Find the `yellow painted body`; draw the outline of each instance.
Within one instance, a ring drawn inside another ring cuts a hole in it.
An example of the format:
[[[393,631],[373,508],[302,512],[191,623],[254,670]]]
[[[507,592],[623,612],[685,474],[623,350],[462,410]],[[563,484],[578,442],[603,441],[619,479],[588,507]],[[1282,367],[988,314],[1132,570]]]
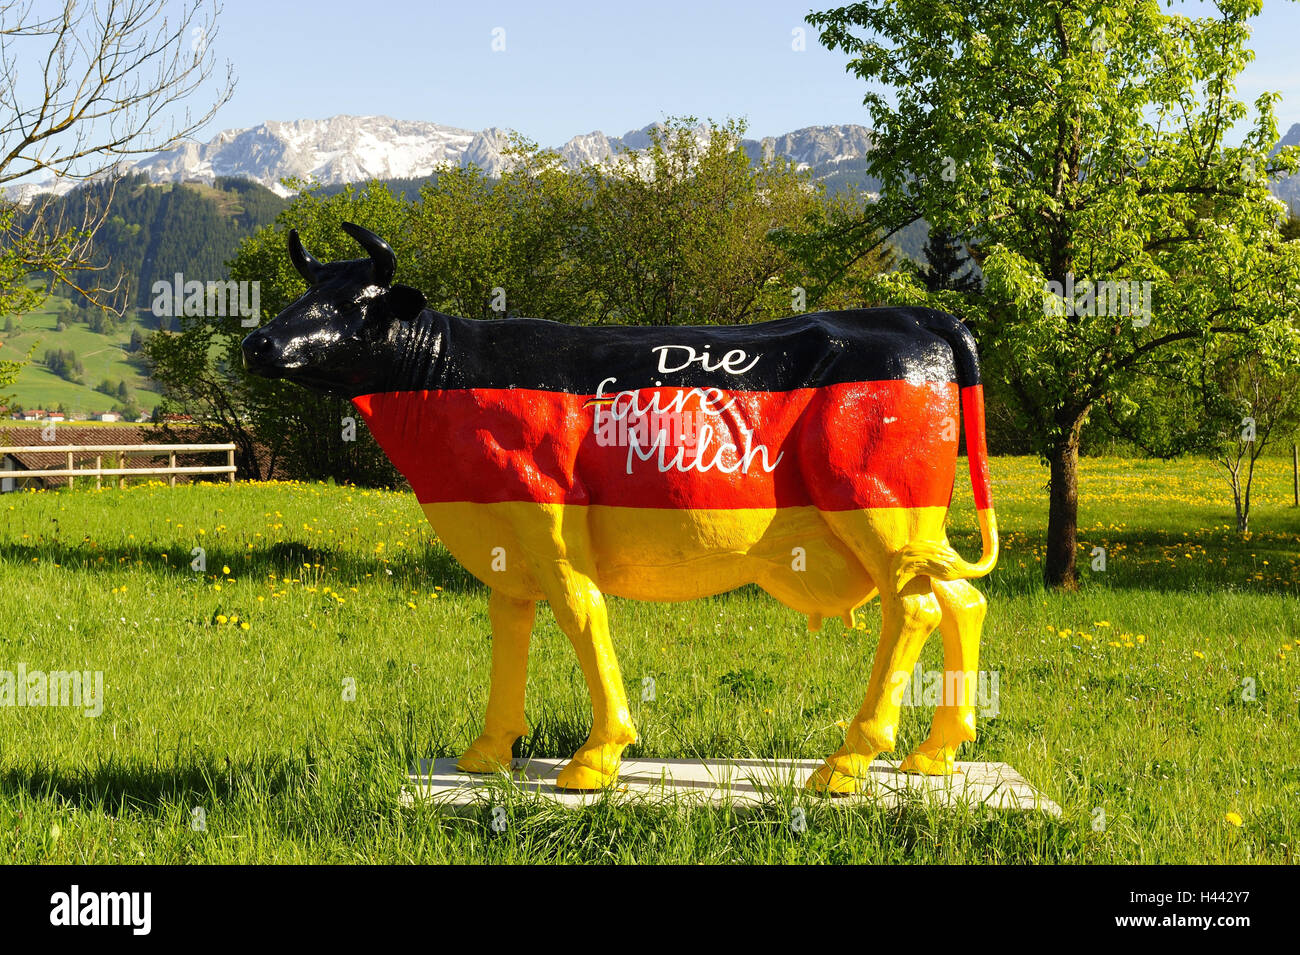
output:
[[[510,764],[513,741],[525,733],[524,706],[528,648],[537,600],[547,600],[577,653],[592,698],[593,724],[590,736],[559,776],[560,787],[593,790],[615,781],[622,751],[636,736],[609,632],[603,594],[653,601],[685,601],[757,584],[784,604],[807,615],[814,630],[827,615],[851,620],[852,611],[880,592],[883,603],[883,627],[864,703],[847,731],[845,744],[808,783],[829,792],[857,792],[875,755],[892,751],[900,713],[896,688],[909,677],[926,638],[938,626],[943,635],[945,671],[975,675],[985,600],[964,578],[986,575],[996,561],[997,535],[992,509],[978,512],[985,548],[980,562],[967,564],[949,547],[943,529],[946,507],[823,511],[814,508],[685,510],[523,503],[454,503],[423,504],[426,516],[454,557],[492,589],[489,610],[493,631],[492,679],[484,730],[459,761],[462,771],[492,773]],[[929,737],[902,762],[903,770],[934,774],[952,773],[959,744],[975,738],[975,705],[969,700],[936,709]]]

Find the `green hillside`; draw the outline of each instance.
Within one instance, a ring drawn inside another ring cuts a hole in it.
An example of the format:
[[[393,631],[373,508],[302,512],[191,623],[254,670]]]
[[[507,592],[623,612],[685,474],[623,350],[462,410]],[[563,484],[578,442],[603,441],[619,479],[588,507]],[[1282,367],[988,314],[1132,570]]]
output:
[[[158,399],[154,384],[144,375],[142,367],[132,361],[130,346],[132,330],[139,326],[134,322],[124,322],[110,332],[98,333],[85,324],[65,321],[72,305],[58,296],[50,298],[39,311],[5,320],[0,327],[12,325],[10,331],[0,332],[0,357],[10,360],[22,358],[32,349],[31,360],[7,392],[17,407],[53,409],[61,405],[69,412],[92,412],[105,411],[132,403],[141,410],[150,411]],[[67,380],[54,373],[42,360],[48,350],[71,351],[84,370],[79,376],[80,383]],[[110,395],[94,390],[105,380],[126,385],[127,402],[118,394]],[[56,327],[62,317],[67,324],[61,332]]]
[[[272,220],[288,203],[254,181],[220,177],[214,183],[150,184],[143,175],[126,176],[116,185],[105,221],[95,236],[92,263],[104,270],[76,275],[82,288],[117,285],[122,290],[117,305],[147,308],[152,300],[151,287],[157,280],[171,281],[175,272],[203,282],[226,279],[226,262],[232,258],[241,240]],[[105,198],[105,186],[93,182],[60,200],[71,221],[79,220],[88,201],[95,207]]]
[[[273,220],[286,203],[282,198],[250,180],[218,178],[215,183],[151,184],[139,175],[126,177],[115,186],[107,216],[95,236],[91,261],[96,269],[71,276],[82,288],[118,287],[112,303],[126,314],[120,319],[82,300],[81,295],[51,297],[41,309],[24,316],[0,316],[0,359],[32,358],[8,393],[16,407],[86,412],[117,410],[128,412],[150,411],[158,401],[157,390],[135,358],[132,342],[160,326],[158,319],[148,312],[154,282],[181,272],[187,280],[214,281],[226,279],[226,262],[233,257],[240,241]],[[104,183],[92,183],[57,200],[55,213],[78,222],[88,202],[95,208],[107,197]]]

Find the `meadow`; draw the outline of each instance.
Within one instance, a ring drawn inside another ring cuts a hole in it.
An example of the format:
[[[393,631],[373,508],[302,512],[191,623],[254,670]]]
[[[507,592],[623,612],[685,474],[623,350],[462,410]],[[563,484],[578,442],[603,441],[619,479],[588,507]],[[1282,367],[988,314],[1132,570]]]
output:
[[[21,371],[16,381],[7,390],[22,407],[51,410],[62,403],[68,411],[89,412],[108,411],[120,400],[94,390],[104,380],[125,381],[131,395],[148,411],[157,400],[156,386],[131,360],[127,350],[133,325],[127,321],[111,333],[99,334],[80,322],[68,324],[61,332],[56,329],[62,300],[52,296],[38,309],[20,317],[13,331],[0,336],[0,359],[19,360],[31,353],[32,360]],[[68,349],[73,350],[85,369],[81,383],[69,381],[54,374],[42,363],[46,349]]]
[[[926,806],[831,808],[822,797],[793,791],[762,812],[618,805],[608,800],[576,812],[511,799],[506,831],[495,832],[487,813],[458,818],[401,798],[409,768],[418,758],[457,755],[477,733],[486,698],[490,645],[485,589],[449,559],[409,494],[301,482],[14,493],[0,498],[0,572],[5,580],[0,669],[103,671],[103,713],[92,719],[69,707],[0,707],[0,861],[64,863],[325,862],[966,862],[971,863],[1296,862],[1300,822],[1300,510],[1291,506],[1290,461],[1261,460],[1250,535],[1233,530],[1231,499],[1212,462],[1087,458],[1081,481],[1080,592],[1046,593],[1039,582],[1046,516],[1045,471],[1034,459],[996,458],[992,464],[1003,547],[999,569],[978,585],[991,599],[980,666],[999,675],[998,711],[960,758],[1007,761],[1063,809],[1063,817]],[[753,589],[686,604],[641,604],[611,599],[611,626],[628,688],[654,677],[655,700],[631,704],[641,737],[628,756],[820,757],[833,751],[861,701],[880,624],[878,604],[810,635],[803,618]],[[525,755],[568,756],[586,738],[587,694],[569,644],[542,607],[533,644]],[[950,524],[953,543],[968,558],[980,550],[967,486],[960,481]],[[906,710],[897,758],[926,732],[929,711]],[[941,666],[937,636],[925,647],[924,667]],[[793,803],[806,809],[806,830],[789,826]],[[1106,548],[1106,570],[1091,570],[1093,547]],[[205,549],[206,573],[191,570],[193,548]]]

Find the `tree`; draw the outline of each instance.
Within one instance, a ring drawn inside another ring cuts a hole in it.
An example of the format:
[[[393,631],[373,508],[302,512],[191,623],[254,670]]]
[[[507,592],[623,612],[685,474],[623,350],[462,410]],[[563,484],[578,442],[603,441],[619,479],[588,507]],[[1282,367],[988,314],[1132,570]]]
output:
[[[44,354],[44,363],[52,374],[74,383],[81,383],[85,368],[72,349],[47,349]]]
[[[464,317],[492,319],[513,315],[573,322],[590,321],[597,310],[593,277],[572,254],[574,237],[581,231],[590,197],[587,184],[564,168],[559,155],[515,136],[504,154],[508,166],[495,181],[477,167],[447,168],[419,189],[417,201],[410,204],[410,279],[427,294],[431,307]]]
[[[1243,534],[1248,533],[1253,479],[1256,462],[1273,436],[1293,432],[1300,422],[1300,396],[1294,375],[1271,365],[1257,354],[1238,354],[1219,364],[1208,374],[1213,388],[1207,401],[1207,415],[1222,425],[1210,450],[1221,467],[1233,495],[1237,530]]]
[[[1082,7],[1059,0],[965,0],[936,4],[924,0],[868,1],[809,16],[825,45],[849,54],[848,70],[874,86],[864,95],[877,136],[869,168],[885,187],[856,229],[827,236],[825,255],[844,263],[871,246],[875,232],[889,235],[921,217],[941,231],[975,238],[986,288],[979,296],[924,289],[903,273],[877,277],[880,296],[949,309],[972,325],[990,372],[1014,399],[1014,413],[1050,468],[1048,534],[1043,580],[1049,587],[1076,587],[1079,437],[1095,405],[1187,343],[1223,335],[1247,335],[1270,354],[1294,353],[1299,344],[1294,319],[1300,309],[1300,244],[1283,241],[1269,177],[1295,172],[1300,154],[1294,146],[1269,154],[1278,138],[1272,94],[1261,95],[1240,146],[1227,146],[1224,135],[1250,111],[1233,97],[1234,79],[1251,57],[1246,42],[1260,0],[1219,0],[1215,17],[1190,17],[1165,12],[1151,0],[1119,0]]]
[[[824,208],[824,192],[784,158],[765,157],[753,163],[738,145],[745,127],[735,121],[701,127],[690,116],[651,128],[648,148],[622,152],[606,165],[589,164],[582,171],[592,184],[591,214],[576,253],[601,292],[598,320],[640,325],[739,324],[788,315],[795,304],[794,288],[807,287],[790,254],[769,236],[775,230],[795,228]]]
[[[928,264],[919,271],[919,277],[930,292],[949,290],[961,292],[979,292],[981,284],[970,258],[964,251],[964,243],[957,237],[937,229],[931,229],[923,250]]]
[[[1121,434],[1148,452],[1164,458],[1190,452],[1208,454],[1220,466],[1233,497],[1238,532],[1248,532],[1255,464],[1272,439],[1294,434],[1300,423],[1300,378],[1295,367],[1253,346],[1249,339],[1239,340],[1202,342],[1199,352],[1191,347],[1180,348],[1176,368],[1150,372],[1133,384],[1143,390],[1139,400],[1108,401],[1107,412]]]
[[[0,87],[0,187],[12,187],[38,176],[73,182],[101,181],[110,198],[120,160],[165,149],[204,125],[233,92],[233,76],[228,66],[225,83],[216,87],[210,107],[170,120],[175,109],[209,84],[215,61],[209,45],[216,34],[217,3],[183,0],[179,5],[163,0],[65,0],[60,11],[50,13],[48,5],[12,3],[0,4],[0,58],[7,79]],[[49,195],[22,203],[0,198],[0,313],[23,313],[37,307],[58,283],[94,299],[112,289],[82,287],[75,275],[90,266],[91,239],[108,210],[108,202],[84,203],[79,215],[68,215],[64,206]]]
[[[0,389],[6,389],[15,382],[30,357],[30,351],[24,359],[0,360]],[[0,404],[9,405],[18,411],[18,406],[13,404],[13,396],[0,391]]]

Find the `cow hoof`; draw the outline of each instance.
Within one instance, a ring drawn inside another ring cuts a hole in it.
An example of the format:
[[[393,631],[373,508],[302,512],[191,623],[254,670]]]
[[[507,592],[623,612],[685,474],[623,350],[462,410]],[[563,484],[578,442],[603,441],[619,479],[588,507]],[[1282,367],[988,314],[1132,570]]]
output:
[[[936,776],[943,775],[951,775],[957,773],[955,753],[950,753],[942,749],[930,751],[920,748],[907,756],[898,767],[901,772]]]
[[[852,795],[863,791],[869,786],[871,758],[854,753],[838,753],[827,759],[826,763],[813,773],[805,784],[805,788],[832,795]]]
[[[556,786],[562,790],[589,791],[599,790],[614,784],[618,777],[617,770],[605,773],[579,762],[575,759],[569,762],[557,777]]]
[[[513,762],[511,746],[499,747],[481,737],[475,741],[458,761],[457,766],[458,770],[469,773],[495,773],[510,770]]]

